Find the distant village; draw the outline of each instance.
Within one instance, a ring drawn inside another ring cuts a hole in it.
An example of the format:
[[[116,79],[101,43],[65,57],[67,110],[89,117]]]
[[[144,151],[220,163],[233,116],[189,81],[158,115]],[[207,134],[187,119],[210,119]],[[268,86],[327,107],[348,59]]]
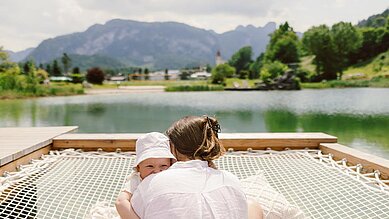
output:
[[[145,68],[145,72],[124,73],[120,73],[113,75],[107,75],[107,82],[118,82],[134,80],[149,80],[153,81],[168,80],[205,80],[210,79],[211,75],[209,67],[205,66],[194,67],[196,68],[182,69],[170,69],[160,70],[149,72]],[[72,78],[65,76],[52,76],[49,81],[72,81]],[[226,61],[222,59],[220,51],[217,51],[215,58],[215,66],[226,63]]]

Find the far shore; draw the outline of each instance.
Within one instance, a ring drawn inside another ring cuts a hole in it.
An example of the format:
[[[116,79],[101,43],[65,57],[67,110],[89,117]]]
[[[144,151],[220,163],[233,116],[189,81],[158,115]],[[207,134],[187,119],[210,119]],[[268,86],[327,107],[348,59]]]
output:
[[[159,86],[155,85],[157,86],[119,86],[116,88],[109,88],[95,89],[93,88],[85,89],[85,94],[87,95],[91,95],[110,94],[116,94],[135,93],[150,93],[161,92],[165,92],[165,86]]]

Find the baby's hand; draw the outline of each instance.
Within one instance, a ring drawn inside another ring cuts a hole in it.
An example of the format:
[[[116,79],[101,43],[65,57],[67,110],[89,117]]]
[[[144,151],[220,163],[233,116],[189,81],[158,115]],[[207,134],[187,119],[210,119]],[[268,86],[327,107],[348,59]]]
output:
[[[134,192],[137,188],[141,181],[141,180],[139,172],[134,172],[129,176],[127,177],[124,188],[124,191],[126,191],[132,194],[134,193]]]

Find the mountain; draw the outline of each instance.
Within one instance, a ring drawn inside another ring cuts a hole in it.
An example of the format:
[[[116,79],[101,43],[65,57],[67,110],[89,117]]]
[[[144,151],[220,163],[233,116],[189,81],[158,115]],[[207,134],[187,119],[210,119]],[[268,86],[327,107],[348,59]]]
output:
[[[28,57],[34,59],[38,63],[47,63],[56,58],[60,57],[63,53],[80,55],[84,57],[95,55],[102,57],[108,57],[116,60],[126,66],[146,66],[150,68],[160,69],[167,68],[179,68],[193,66],[201,64],[214,64],[216,51],[220,50],[223,58],[226,60],[234,53],[244,46],[251,45],[255,54],[254,58],[264,51],[269,40],[269,34],[273,32],[276,28],[276,23],[270,23],[263,27],[255,27],[251,25],[238,27],[234,30],[219,34],[211,30],[207,30],[190,26],[185,24],[174,22],[141,22],[129,20],[114,19],[102,25],[96,24],[90,27],[85,31],[56,37],[52,39],[44,40]]]
[[[10,61],[17,62],[24,60],[35,48],[30,48],[17,52],[15,52],[7,50],[5,51],[8,53],[10,60]]]
[[[269,34],[276,30],[276,23],[270,22],[263,27],[263,28],[259,27],[257,28],[252,25],[249,25],[245,27],[240,25],[235,30],[226,32],[218,36],[219,40],[221,54],[225,56],[222,58],[228,59],[237,51],[241,48],[248,45],[252,46],[254,53],[255,58],[262,52],[264,52],[268,43],[269,39]]]

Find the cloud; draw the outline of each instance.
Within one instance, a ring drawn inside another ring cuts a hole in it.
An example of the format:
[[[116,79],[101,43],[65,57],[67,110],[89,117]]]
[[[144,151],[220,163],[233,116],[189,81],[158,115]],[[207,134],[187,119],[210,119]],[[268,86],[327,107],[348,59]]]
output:
[[[206,29],[212,29],[219,33],[234,29],[237,25],[247,25],[262,26],[271,21],[279,23],[287,21],[298,31],[302,32],[314,25],[324,24],[331,25],[340,21],[347,21],[355,23],[372,15],[384,11],[389,5],[386,0],[377,0],[373,2],[364,0],[336,0],[332,1],[324,0],[243,0],[239,1],[233,0],[112,0],[36,0],[32,1],[16,0],[0,0],[0,46],[4,45],[6,49],[19,50],[38,45],[44,39],[70,33],[84,31],[90,26],[97,23],[104,23],[111,19],[117,18],[151,22],[156,21],[175,21]]]

